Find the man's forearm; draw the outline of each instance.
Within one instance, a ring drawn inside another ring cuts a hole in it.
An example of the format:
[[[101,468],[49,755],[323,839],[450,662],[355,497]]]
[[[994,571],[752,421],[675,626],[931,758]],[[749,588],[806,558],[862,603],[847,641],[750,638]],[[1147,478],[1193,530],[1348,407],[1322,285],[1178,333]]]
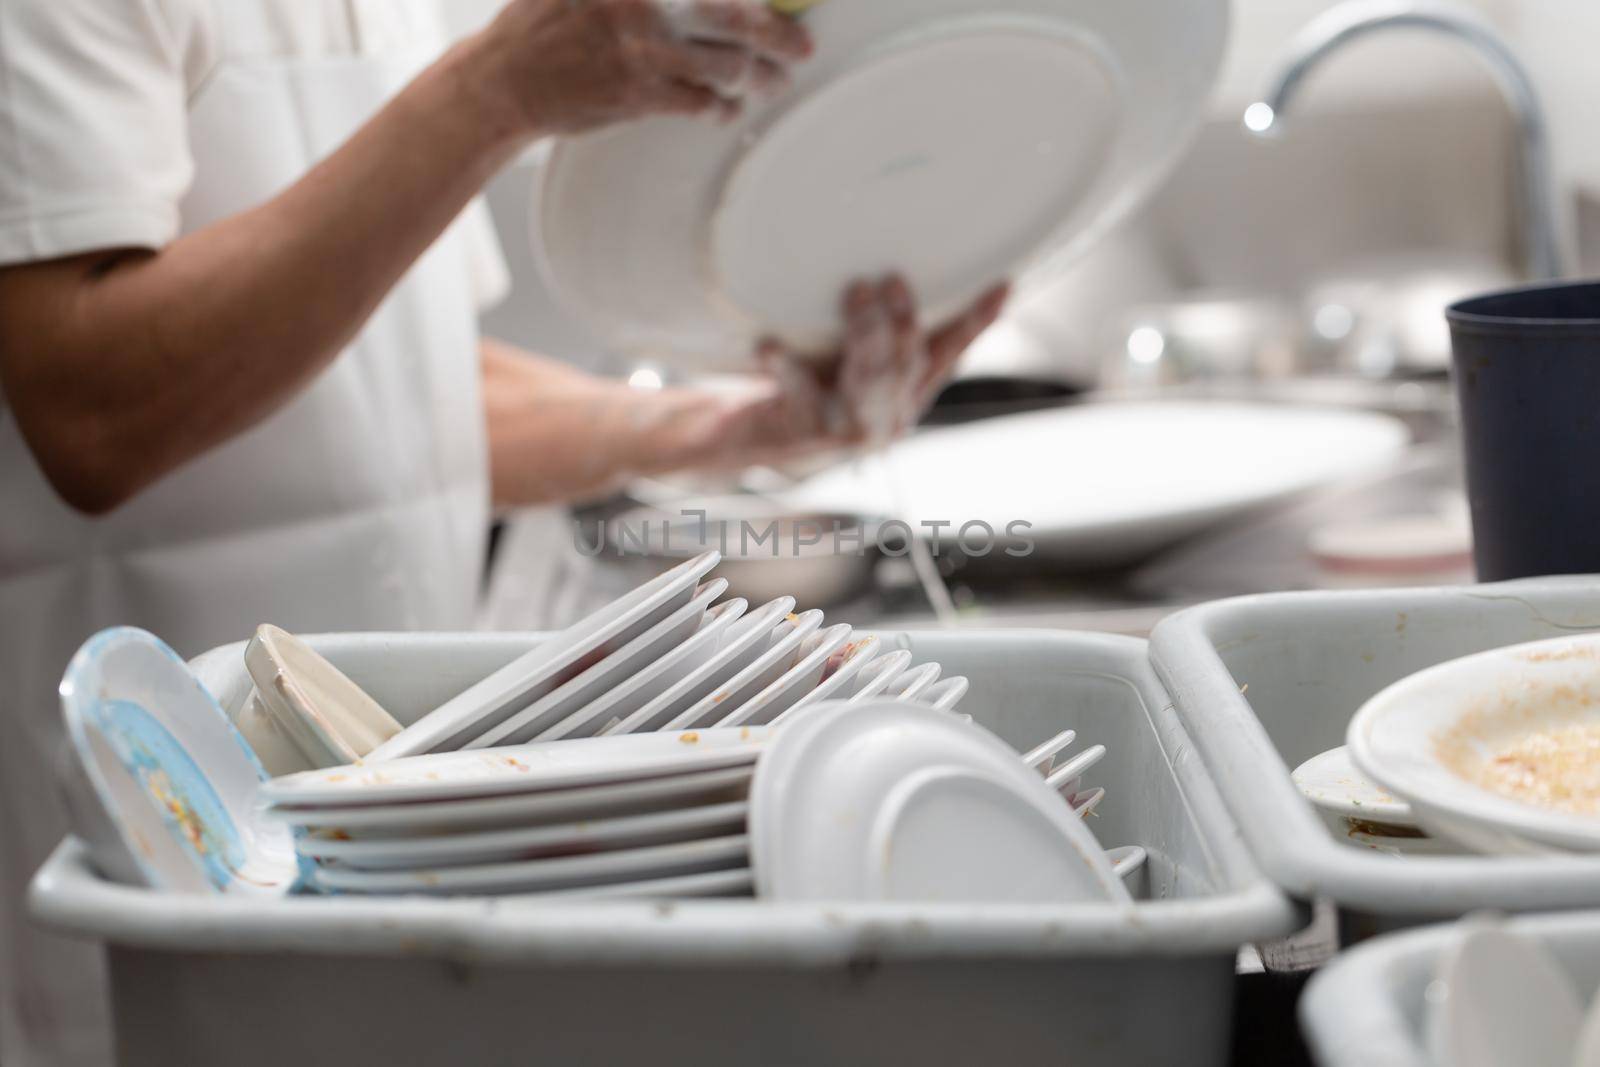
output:
[[[720,452],[717,433],[726,404],[714,395],[691,390],[641,391],[619,381],[598,378],[492,340],[483,341],[484,386],[494,500],[502,508],[594,499],[621,488],[629,479],[696,466]]]
[[[515,118],[474,82],[471,41],[421,76],[339,150],[271,202],[184,237],[159,252],[92,255],[0,271],[0,388],[46,473],[68,502],[91,512],[111,508],[172,469],[247,429],[293,398],[348,343],[394,284],[523,141]]]

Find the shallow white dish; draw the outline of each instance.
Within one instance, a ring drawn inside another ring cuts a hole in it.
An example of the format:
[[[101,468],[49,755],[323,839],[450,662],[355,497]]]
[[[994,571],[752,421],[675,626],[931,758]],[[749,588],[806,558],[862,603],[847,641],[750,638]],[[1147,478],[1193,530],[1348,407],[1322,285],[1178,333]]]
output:
[[[256,696],[312,767],[338,766],[359,760],[402,731],[401,724],[351,680],[301,640],[277,626],[261,625],[245,650],[245,662],[256,687]]]
[[[372,762],[456,749],[563,685],[689,603],[700,581],[721,560],[717,552],[708,552],[676,567],[618,599],[537,648],[490,675],[426,715],[369,755]]]
[[[1223,54],[1229,20],[1226,0],[1007,0],[877,0],[816,5],[804,15],[818,46],[815,58],[795,68],[793,88],[777,100],[746,99],[744,117],[729,125],[654,119],[554,144],[539,171],[532,211],[535,251],[553,291],[619,349],[702,369],[747,366],[757,337],[773,333],[807,349],[825,348],[838,336],[838,300],[847,282],[863,273],[903,269],[924,301],[931,321],[950,315],[993,283],[1026,268],[1022,283],[1051,275],[1142,199],[1177,157],[1200,119]]]
[[[126,883],[179,892],[287,892],[294,878],[295,865],[288,831],[257,818],[256,797],[266,772],[218,705],[170,647],[143,630],[118,627],[91,637],[72,658],[58,688],[66,729],[77,758],[64,764],[66,796],[75,831],[89,844],[96,863],[110,876]]]
[[[601,736],[647,732],[660,729],[745,669],[767,650],[779,626],[795,605],[793,597],[784,596],[768,603],[734,623],[722,637],[714,654],[704,663],[649,701],[645,706],[614,725],[601,730]]]
[[[376,764],[305,772],[265,782],[259,793],[267,805],[331,807],[426,802],[435,803],[635,781],[750,764],[756,760],[768,737],[762,728],[658,733],[585,739],[490,750],[439,753]]]
[[[598,735],[614,724],[619,726],[631,716],[714,660],[732,625],[743,618],[748,606],[745,600],[737,598],[717,605],[707,612],[700,626],[689,639],[640,670],[632,677],[594,700],[539,736],[536,740],[549,741]]]
[[[1600,850],[1600,817],[1552,810],[1503,796],[1469,780],[1473,767],[1527,732],[1576,724],[1600,724],[1600,635],[1590,634],[1497,649],[1442,664],[1399,681],[1370,700],[1351,721],[1347,739],[1356,767],[1409,802],[1420,825],[1478,851],[1509,854]]]
[[[307,829],[327,831],[357,840],[424,834],[464,833],[606,819],[673,808],[740,800],[747,796],[754,766],[746,765],[652,779],[552,791],[430,804],[401,803],[363,806],[307,807],[268,809],[265,817]]]
[[[748,802],[738,801],[721,804],[669,809],[655,812],[561,824],[470,833],[352,840],[330,835],[309,834],[296,841],[296,853],[309,859],[334,862],[358,870],[416,869],[437,866],[471,865],[539,858],[543,856],[631,848],[743,832],[748,813]]]
[[[1304,796],[1321,811],[1333,817],[1335,828],[1341,828],[1345,820],[1353,819],[1413,829],[1418,825],[1409,806],[1388,790],[1374,783],[1361,773],[1352,760],[1347,746],[1340,746],[1309,759],[1293,772],[1293,780]]]
[[[1571,1067],[1583,1017],[1576,989],[1562,966],[1537,942],[1480,921],[1468,920],[1465,935],[1444,957],[1428,993],[1426,1030],[1429,1052],[1435,1063],[1452,1067]]]
[[[803,642],[798,654],[798,662],[775,681],[715,723],[719,729],[747,725],[767,725],[790,708],[803,697],[817,688],[831,658],[848,644],[853,631],[849,625],[842,624],[829,627]]]
[[[876,702],[860,706],[834,701],[812,709],[775,733],[752,784],[750,827],[752,860],[760,896],[777,900],[879,900],[971,902],[1129,900],[1128,893],[1090,831],[1009,747],[981,727],[902,702]]]
[[[512,863],[400,871],[363,871],[334,867],[318,867],[307,877],[308,884],[324,891],[375,894],[416,893],[441,894],[467,894],[530,891],[539,889],[658,880],[666,876],[748,865],[748,838],[743,834],[671,844]]]
[[[690,602],[638,637],[544,697],[469,742],[464,749],[481,749],[552,739],[543,737],[595,700],[600,699],[689,640],[700,627],[711,604],[726,591],[728,583],[720,578],[701,584]]]
[[[678,730],[705,725],[715,717],[736,709],[779,679],[798,662],[803,643],[820,628],[824,617],[821,611],[811,610],[779,623],[775,629],[769,647],[745,668],[667,724],[663,729]]]
[[[792,508],[874,512],[885,499],[903,499],[905,513],[896,517],[921,530],[921,522],[959,523],[944,529],[942,543],[958,547],[965,524],[986,522],[994,540],[977,524],[965,530],[973,551],[990,547],[994,556],[1021,551],[1030,540],[1038,553],[1066,562],[1101,565],[1135,560],[1227,518],[1324,484],[1379,469],[1400,456],[1410,440],[1405,425],[1386,416],[1340,410],[1226,403],[1174,402],[1142,404],[1105,403],[999,418],[918,434],[879,453],[825,471],[782,494]]]

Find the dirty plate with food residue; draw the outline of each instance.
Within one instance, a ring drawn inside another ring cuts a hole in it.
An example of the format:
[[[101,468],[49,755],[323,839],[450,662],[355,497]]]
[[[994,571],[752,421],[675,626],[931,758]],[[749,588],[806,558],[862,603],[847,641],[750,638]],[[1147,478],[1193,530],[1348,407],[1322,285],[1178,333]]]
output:
[[[757,728],[629,735],[534,744],[501,749],[447,753],[301,773],[273,780],[262,787],[262,800],[273,806],[333,806],[448,801],[563,789],[668,776],[754,763],[766,741],[767,731]]]
[[[1348,746],[1340,746],[1307,760],[1293,772],[1293,779],[1302,794],[1339,830],[1345,829],[1348,822],[1354,820],[1410,829],[1417,829],[1415,817],[1406,803],[1362,774],[1351,761]]]
[[[217,703],[173,651],[153,635],[129,627],[105,631],[90,639],[72,659],[58,690],[67,731],[78,758],[64,765],[67,797],[75,831],[89,844],[97,867],[120,881],[160,889],[195,893],[228,892],[286,893],[294,881],[295,863],[288,830],[259,820],[255,800],[265,772]]]
[[[1358,769],[1408,802],[1421,826],[1477,851],[1499,854],[1531,854],[1566,851],[1600,851],[1600,635],[1590,634],[1503,648],[1439,665],[1396,683],[1366,704],[1351,723],[1347,741]]]

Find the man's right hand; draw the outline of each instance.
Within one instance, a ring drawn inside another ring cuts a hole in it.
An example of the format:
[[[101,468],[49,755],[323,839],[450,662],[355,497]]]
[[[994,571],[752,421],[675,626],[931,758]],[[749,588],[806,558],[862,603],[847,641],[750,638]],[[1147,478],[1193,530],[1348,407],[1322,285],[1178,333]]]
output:
[[[772,90],[785,84],[788,66],[811,55],[812,42],[804,26],[758,0],[513,0],[475,42],[491,90],[502,94],[514,124],[530,135],[577,133],[632,119],[661,114],[715,114],[729,119],[738,113],[743,94]]]

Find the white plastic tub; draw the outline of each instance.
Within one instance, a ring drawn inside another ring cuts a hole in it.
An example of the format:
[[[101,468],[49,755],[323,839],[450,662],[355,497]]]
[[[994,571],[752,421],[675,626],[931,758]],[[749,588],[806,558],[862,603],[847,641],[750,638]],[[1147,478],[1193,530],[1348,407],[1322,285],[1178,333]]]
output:
[[[1600,578],[1579,577],[1436,590],[1265,595],[1193,608],[1162,623],[1151,638],[1155,664],[1262,869],[1278,884],[1299,898],[1329,897],[1342,909],[1347,931],[1357,935],[1490,909],[1514,912],[1600,907],[1600,857],[1535,858],[1459,856],[1400,858],[1379,854],[1334,836],[1291,782],[1291,767],[1343,741],[1348,722],[1365,701],[1391,683],[1430,665],[1494,647],[1600,628]]]
[[[844,1062],[997,1063],[1069,1058],[1075,1064],[1221,1064],[1228,1055],[1236,948],[1288,933],[1302,916],[1253,866],[1148,661],[1146,644],[1128,639],[1019,632],[886,637],[973,683],[964,708],[1021,750],[1070,726],[1110,751],[1093,778],[1110,789],[1094,828],[1106,846],[1139,843],[1150,849],[1147,900],[1125,910],[1112,905],[1013,908],[778,906],[735,900],[670,904],[542,905],[427,899],[294,898],[277,901],[172,896],[111,884],[95,874],[74,842],[65,843],[34,881],[31,906],[42,921],[109,946],[123,1064],[377,1062],[839,1063]],[[524,651],[537,639],[526,636],[343,636],[312,642],[405,722]],[[240,645],[198,658],[194,665],[227,708],[238,707],[247,692]]]
[[[1377,939],[1341,957],[1311,981],[1299,1010],[1307,1041],[1321,1067],[1440,1067],[1428,1057],[1425,1043],[1426,1007],[1425,992],[1444,954],[1462,934],[1460,925],[1450,924]],[[1600,987],[1600,913],[1573,913],[1515,920],[1509,928],[1542,943],[1571,975],[1586,1006]]]

